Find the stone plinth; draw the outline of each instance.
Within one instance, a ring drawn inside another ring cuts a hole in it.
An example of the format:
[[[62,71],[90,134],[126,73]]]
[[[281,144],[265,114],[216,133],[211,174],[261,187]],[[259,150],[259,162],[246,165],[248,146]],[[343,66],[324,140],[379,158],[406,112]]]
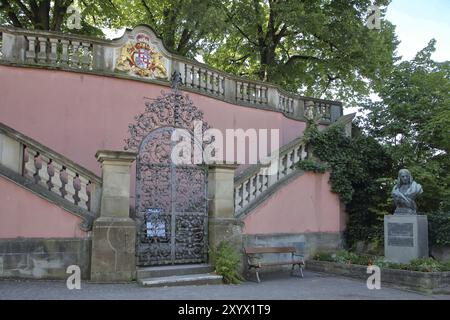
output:
[[[93,229],[92,257],[91,268],[91,281],[106,282],[111,282],[132,281],[135,277],[136,268],[135,255],[135,249],[136,229],[135,222],[129,218],[103,218],[101,217],[94,222]]]
[[[428,226],[427,217],[423,215],[389,215],[384,218],[385,257],[388,261],[400,263],[408,263],[412,260],[422,257],[428,257]]]
[[[94,223],[92,233],[92,249],[91,272],[91,280],[105,282],[130,281],[134,279],[136,270],[135,255],[136,227],[135,222],[129,218],[130,194],[130,167],[132,163],[136,158],[136,154],[131,152],[99,151],[95,156],[102,165],[102,176],[103,180],[101,201],[100,216]]]

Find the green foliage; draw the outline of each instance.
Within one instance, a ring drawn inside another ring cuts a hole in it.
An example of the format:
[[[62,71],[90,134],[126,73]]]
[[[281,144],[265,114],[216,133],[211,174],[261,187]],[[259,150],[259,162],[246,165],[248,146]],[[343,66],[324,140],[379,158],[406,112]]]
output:
[[[450,262],[442,262],[429,258],[421,258],[412,260],[409,264],[386,262],[382,256],[359,255],[352,252],[344,251],[345,250],[334,253],[326,253],[320,252],[314,255],[313,259],[319,261],[325,261],[345,264],[368,265],[375,265],[381,268],[399,269],[404,270],[427,272],[441,272],[450,271]]]
[[[307,160],[302,160],[297,163],[297,167],[305,171],[311,171],[317,173],[323,173],[327,170],[328,166],[326,164],[315,161],[310,159],[305,159]]]
[[[424,213],[435,212],[448,212],[450,208],[450,135],[449,131],[450,125],[450,61],[439,63],[432,60],[431,55],[435,49],[435,43],[433,39],[424,49],[420,51],[412,61],[405,61],[395,66],[390,75],[379,89],[379,95],[382,100],[364,105],[364,109],[368,112],[364,125],[366,131],[384,145],[387,151],[394,160],[393,177],[397,174],[398,170],[405,167],[410,169],[414,179],[423,186],[424,192],[417,200],[419,211]]]
[[[232,246],[225,242],[221,242],[215,249],[210,249],[210,254],[212,258],[215,268],[216,273],[223,276],[224,283],[235,284],[242,283],[243,279],[239,273],[238,269],[240,264],[241,259],[239,254]]]
[[[382,226],[383,216],[389,212],[386,207],[388,191],[391,187],[391,181],[383,178],[390,172],[391,160],[382,147],[375,139],[367,136],[354,125],[353,132],[353,137],[347,137],[342,125],[335,124],[323,131],[319,131],[316,126],[310,126],[305,132],[305,139],[312,149],[314,156],[327,163],[331,169],[330,180],[333,192],[337,193],[346,206],[346,210],[349,215],[346,233],[347,246],[353,246],[356,241],[379,241],[382,236]]]
[[[322,261],[335,262],[339,263],[348,264],[367,265],[372,264],[376,257],[368,255],[359,255],[355,253],[348,251],[342,250],[335,253],[326,253],[320,252],[315,254],[313,258],[315,260]]]
[[[348,1],[309,0],[301,1],[262,1],[244,0],[238,1],[218,0],[214,1],[222,10],[222,14],[225,18],[226,26],[222,32],[222,37],[206,49],[203,57],[206,62],[230,73],[279,84],[289,91],[298,91],[303,95],[327,98],[336,98],[349,102],[368,94],[373,83],[382,80],[395,60],[393,53],[397,45],[393,25],[387,21],[382,22],[381,30],[371,30],[365,26],[368,11],[371,1],[364,0]],[[379,6],[387,6],[390,0],[376,1]]]
[[[437,246],[450,246],[450,212],[445,213],[443,212],[435,212],[427,214],[428,218],[429,226],[429,238],[431,243]]]

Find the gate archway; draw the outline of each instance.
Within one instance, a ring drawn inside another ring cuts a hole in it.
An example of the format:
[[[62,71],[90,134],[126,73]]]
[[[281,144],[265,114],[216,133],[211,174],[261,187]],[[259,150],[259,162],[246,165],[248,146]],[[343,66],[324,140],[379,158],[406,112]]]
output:
[[[194,132],[195,121],[203,121],[203,113],[195,107],[189,97],[181,94],[176,90],[169,93],[164,93],[151,103],[147,103],[144,113],[136,117],[137,123],[129,126],[131,134],[125,149],[131,149],[138,152],[136,171],[136,199],[135,210],[138,227],[136,244],[137,264],[141,266],[187,263],[201,263],[207,261],[208,230],[207,197],[207,173],[205,166],[193,164],[177,165],[172,162],[171,154],[176,143],[170,138],[175,129],[184,129],[191,133]],[[208,125],[202,122],[201,131],[207,130]],[[203,144],[192,137],[191,143]]]

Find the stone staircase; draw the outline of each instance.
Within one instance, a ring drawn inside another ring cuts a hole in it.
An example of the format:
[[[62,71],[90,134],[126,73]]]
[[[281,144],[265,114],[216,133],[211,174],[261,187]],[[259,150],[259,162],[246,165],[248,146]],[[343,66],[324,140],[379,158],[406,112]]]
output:
[[[183,286],[188,285],[207,285],[222,284],[222,276],[213,273],[214,269],[213,267],[207,264],[189,264],[187,265],[174,265],[166,266],[142,267],[137,269],[137,281],[139,285],[147,287]]]

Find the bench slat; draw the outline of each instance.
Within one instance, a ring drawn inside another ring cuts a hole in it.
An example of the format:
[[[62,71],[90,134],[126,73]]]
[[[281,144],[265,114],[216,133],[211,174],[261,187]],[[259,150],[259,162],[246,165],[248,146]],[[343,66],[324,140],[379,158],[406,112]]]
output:
[[[267,253],[294,253],[298,250],[294,247],[245,247],[244,250],[246,254],[250,254]]]

